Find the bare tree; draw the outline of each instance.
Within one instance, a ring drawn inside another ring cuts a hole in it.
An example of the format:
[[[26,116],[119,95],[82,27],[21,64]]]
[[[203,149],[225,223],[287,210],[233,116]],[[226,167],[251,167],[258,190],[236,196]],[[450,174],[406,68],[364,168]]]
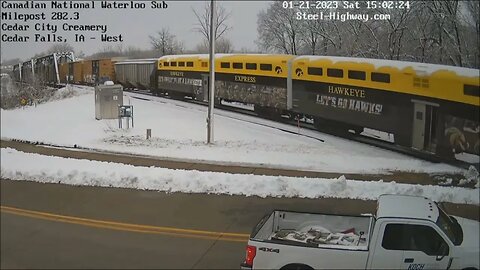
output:
[[[93,59],[104,58],[117,57],[122,56],[121,52],[117,50],[112,46],[110,45],[106,45],[108,46],[104,46],[100,51],[89,56],[87,59]]]
[[[260,54],[261,52],[259,50],[245,47],[242,47],[239,49],[234,50],[234,52],[238,53],[247,54]]]
[[[462,6],[464,10],[461,17],[465,28],[465,36],[464,34],[465,47],[467,51],[467,55],[466,59],[468,62],[465,66],[472,67],[479,67],[480,65],[479,53],[480,49],[479,45],[480,43],[480,3],[477,1],[466,1],[461,3],[465,6]]]
[[[215,49],[217,53],[229,53],[233,52],[233,47],[232,43],[229,39],[222,37],[216,41]]]
[[[124,52],[124,56],[134,59],[151,58],[155,58],[159,57],[159,55],[158,51],[153,49],[147,50],[143,50],[139,48],[132,46],[128,46]]]
[[[459,66],[463,66],[463,48],[460,35],[460,31],[458,21],[459,2],[455,0],[440,1],[436,0],[434,1],[430,1],[428,6],[435,18],[435,23],[438,27],[438,33],[437,31],[439,45],[441,48],[439,55],[441,63],[447,62]],[[442,58],[446,55],[447,59]]]
[[[257,29],[258,33],[257,45],[264,52],[273,52],[289,54],[321,54],[412,61],[461,66],[478,68],[480,64],[479,56],[480,46],[480,7],[478,1],[444,0],[437,0],[421,1],[412,1],[403,9],[367,9],[366,2],[355,12],[366,15],[365,18],[340,20],[334,19],[305,20],[297,17],[297,12],[301,11],[298,7],[284,8],[281,1],[274,1],[267,10],[261,11],[258,15]],[[374,14],[385,13],[385,20],[374,20]],[[328,10],[342,14],[343,10]]]
[[[233,51],[233,46],[230,40],[226,38],[220,38],[216,41],[215,50],[218,53],[232,53]],[[196,46],[195,53],[208,53],[209,51],[209,42],[203,40]]]
[[[56,43],[50,47],[46,52],[48,54],[59,52],[73,52],[75,51],[73,47],[73,46],[68,43]]]
[[[419,1],[412,5],[411,25],[408,34],[408,39],[409,41],[405,49],[411,53],[411,60],[419,62],[427,62],[434,63],[435,55],[435,51],[438,46],[438,39],[434,36],[435,31],[434,18],[433,14],[428,9],[425,2]]]
[[[81,51],[76,53],[75,54],[76,59],[82,59],[86,57],[86,56],[85,52]]]
[[[156,36],[149,36],[151,44],[152,44],[153,48],[159,52],[160,56],[180,53],[184,51],[184,46],[183,42],[177,41],[175,35],[171,34],[168,28],[163,28],[159,31],[158,31]]]
[[[401,60],[404,47],[407,44],[404,41],[406,34],[409,30],[407,23],[411,20],[410,15],[410,9],[398,9],[396,10],[391,10],[390,12],[391,18],[386,21],[388,26],[387,35],[387,46],[388,50],[387,59],[397,60]]]
[[[56,43],[51,46],[45,51],[38,53],[33,56],[33,58],[38,58],[51,54],[61,52],[75,52],[73,46],[68,43]]]
[[[3,60],[1,64],[3,66],[15,65],[21,62],[22,62],[20,58],[13,58],[15,59]]]
[[[195,25],[194,30],[202,34],[206,41],[209,42],[210,32],[210,11],[211,9],[209,1],[204,5],[203,9],[199,12],[192,8],[193,13],[197,19],[197,23]],[[227,21],[230,17],[231,13],[226,11],[224,7],[217,3],[215,6],[215,16],[214,27],[215,39],[217,40],[223,36],[227,31],[231,30],[231,26],[228,26]]]
[[[318,52],[318,48],[320,41],[321,43],[322,36],[319,34],[322,23],[322,21],[318,20],[307,20],[303,23],[302,28],[302,30],[303,34],[301,38],[302,42],[304,43],[304,47],[306,47],[305,52],[306,50],[307,54],[316,55]]]
[[[287,9],[282,7],[282,1],[274,1],[266,11],[261,11],[258,15],[258,24],[257,31],[259,36],[257,43],[263,50],[268,51],[280,52],[288,54],[297,54],[298,49],[301,47],[302,43],[300,32],[301,32],[301,20],[297,20],[295,16],[296,9]]]

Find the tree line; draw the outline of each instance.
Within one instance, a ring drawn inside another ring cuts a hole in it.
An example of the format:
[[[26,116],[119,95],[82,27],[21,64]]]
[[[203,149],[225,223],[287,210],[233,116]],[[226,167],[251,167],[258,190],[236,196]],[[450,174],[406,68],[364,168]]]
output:
[[[274,1],[267,10],[261,11],[258,15],[258,37],[257,44],[263,52],[269,52],[299,55],[322,55],[371,58],[409,61],[451,65],[464,67],[479,68],[479,38],[480,34],[479,13],[479,1],[439,0],[430,1],[409,1],[409,8],[397,9],[367,9],[364,2],[360,9],[351,10],[350,13],[368,14],[369,18],[373,18],[374,13],[390,14],[390,18],[385,20],[297,20],[297,13],[302,11],[299,7],[285,8],[284,1]],[[339,7],[337,10],[327,10],[327,12],[346,12]],[[312,5],[317,1],[311,1]]]
[[[295,5],[285,8],[286,1],[277,0],[272,2],[266,10],[260,11],[257,15],[257,49],[235,49],[227,36],[232,27],[228,21],[232,13],[224,9],[219,0],[216,4],[216,18],[215,22],[216,53],[248,52],[263,53],[274,53],[298,55],[321,55],[372,58],[408,61],[449,65],[474,68],[479,68],[480,24],[479,1],[442,0],[409,1],[409,8],[384,9],[380,7],[376,9],[367,9],[366,1],[358,1],[361,8],[349,10],[350,13],[369,15],[370,20],[333,20],[325,19],[311,20],[297,19],[298,12],[306,11]],[[209,53],[209,30],[210,4],[208,0],[201,10],[191,10],[197,21],[191,29],[201,34],[202,40],[192,49],[186,49],[184,42],[180,40],[166,26],[149,36],[151,48],[146,50],[134,47],[124,48],[122,44],[115,47],[109,46],[103,48],[93,55],[86,56],[81,52],[76,54],[83,58],[118,57],[124,56],[131,58],[154,58],[166,55],[188,53]],[[74,50],[69,44],[59,44],[49,49],[47,53],[62,50]],[[339,9],[321,10],[310,8],[308,12],[347,12],[339,6]],[[373,20],[374,14],[388,14],[389,18],[385,20]],[[313,7],[318,1],[309,1]]]

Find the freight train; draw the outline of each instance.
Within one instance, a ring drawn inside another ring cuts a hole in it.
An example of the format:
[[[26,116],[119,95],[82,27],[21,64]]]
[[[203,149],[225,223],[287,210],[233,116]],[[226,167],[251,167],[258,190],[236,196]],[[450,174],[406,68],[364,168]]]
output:
[[[69,83],[93,85],[109,80],[115,80],[115,76],[114,63],[121,60],[126,59],[121,57],[112,58],[81,60],[77,60],[71,51],[66,53],[56,53],[15,65],[13,69],[13,76],[17,82],[31,84],[38,83],[44,85],[57,85]]]
[[[398,61],[340,57],[251,54],[217,54],[215,60],[215,102],[219,105],[221,101],[238,102],[253,105],[256,113],[264,117],[277,118],[287,115],[291,117],[307,117],[313,120],[314,125],[318,130],[361,134],[365,128],[381,131],[393,135],[393,144],[415,155],[435,157],[441,160],[454,159],[456,155],[473,155],[473,159],[478,159],[480,154],[479,124],[480,106],[480,70],[449,66]],[[200,54],[164,56],[158,59],[149,59],[114,61],[110,59],[81,61],[60,65],[60,73],[64,82],[77,83],[96,83],[103,77],[117,82],[128,88],[149,89],[155,95],[165,94],[180,98],[187,96],[192,99],[204,102],[208,101],[209,69],[209,56]]]

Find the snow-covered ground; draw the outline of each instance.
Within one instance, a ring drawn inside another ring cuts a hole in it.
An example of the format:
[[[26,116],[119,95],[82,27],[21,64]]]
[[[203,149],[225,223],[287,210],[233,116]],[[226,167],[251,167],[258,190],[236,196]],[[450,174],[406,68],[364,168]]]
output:
[[[382,194],[402,194],[424,196],[442,202],[472,204],[479,205],[478,189],[471,189],[459,187],[426,186],[418,185],[401,184],[393,182],[384,183],[383,181],[371,182],[348,180],[343,176],[336,179],[297,178],[278,176],[266,176],[244,175],[210,172],[202,172],[191,170],[176,170],[160,168],[138,167],[114,163],[53,157],[34,154],[28,154],[8,148],[1,148],[2,163],[1,176],[13,180],[22,180],[26,179],[46,183],[64,183],[72,185],[79,185],[128,188],[174,192],[201,193],[257,196],[313,198],[324,197],[375,200]]]
[[[94,96],[91,87],[67,87],[59,91],[54,101],[21,109],[1,111],[1,138],[6,139],[19,139],[65,146],[76,146],[119,152],[179,159],[198,160],[222,163],[251,164],[266,166],[330,172],[357,173],[387,173],[394,170],[433,173],[464,174],[468,178],[464,181],[476,181],[478,186],[478,174],[445,164],[435,164],[386,150],[316,132],[235,113],[215,110],[215,144],[206,145],[206,107],[167,99],[152,97],[152,101],[134,99],[127,93],[123,103],[134,105],[134,127],[127,130],[118,128],[118,120],[95,120]],[[378,182],[368,183],[343,179],[297,179],[285,177],[275,177],[227,174],[138,167],[108,163],[47,157],[18,152],[12,149],[2,149],[1,176],[5,178],[92,185],[112,186],[187,192],[203,192],[268,196],[331,197],[375,199],[382,193],[393,193],[422,195],[441,201],[478,204],[478,189],[420,186]],[[145,140],[146,129],[152,129],[152,139]]]
[[[81,88],[78,96],[22,109],[5,111],[1,111],[1,137],[43,142],[58,145],[83,147],[146,155],[194,160],[205,160],[225,163],[260,164],[267,166],[331,172],[358,173],[383,173],[394,170],[434,173],[442,172],[461,173],[462,169],[444,164],[436,164],[378,148],[317,132],[244,115],[222,111],[216,111],[214,137],[215,141],[214,145],[206,145],[206,107],[162,98],[152,98],[157,101],[146,101],[124,96],[124,103],[134,105],[134,128],[121,130],[118,127],[118,120],[95,120],[94,96],[91,88]],[[152,138],[146,141],[146,129],[152,129]]]

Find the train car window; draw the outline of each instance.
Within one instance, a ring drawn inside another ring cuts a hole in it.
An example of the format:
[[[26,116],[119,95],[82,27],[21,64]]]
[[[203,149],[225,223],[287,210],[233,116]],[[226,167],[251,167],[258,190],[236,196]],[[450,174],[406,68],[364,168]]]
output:
[[[383,73],[379,73],[373,72],[371,74],[371,80],[374,81],[379,82],[390,83],[390,74]]]
[[[230,62],[221,62],[221,68],[230,68]]]
[[[257,64],[255,63],[246,63],[246,69],[252,70],[256,70],[257,68]]]
[[[421,87],[421,79],[419,78],[414,78],[413,85],[416,87]]]
[[[343,78],[343,70],[339,69],[327,69],[327,76],[332,77]]]
[[[308,69],[308,73],[309,75],[313,75],[322,76],[323,74],[323,68],[309,67]]]
[[[208,63],[206,62],[202,62],[201,65],[202,67],[207,68],[208,67]]]
[[[469,85],[465,84],[464,87],[464,94],[467,95],[473,96],[480,97],[480,88],[479,86]]]
[[[422,79],[422,87],[427,88],[429,87],[429,80],[427,79]]]
[[[194,66],[193,62],[189,61],[190,62],[186,62],[187,67],[193,67]]]
[[[177,62],[171,62],[171,64],[170,64],[172,67],[176,67],[177,66]]]
[[[416,77],[415,76],[413,84],[415,87],[419,87],[428,88],[429,86],[429,81],[428,79],[424,79]]]
[[[350,70],[348,72],[348,77],[349,79],[364,80],[366,79],[366,73],[362,71]]]
[[[260,64],[260,70],[267,71],[272,71],[272,65],[270,64]]]
[[[169,62],[164,62],[164,66],[167,67],[169,66]]]
[[[236,69],[243,69],[243,63],[233,63],[233,68]]]
[[[181,67],[185,67],[185,62],[178,62],[179,66]]]

